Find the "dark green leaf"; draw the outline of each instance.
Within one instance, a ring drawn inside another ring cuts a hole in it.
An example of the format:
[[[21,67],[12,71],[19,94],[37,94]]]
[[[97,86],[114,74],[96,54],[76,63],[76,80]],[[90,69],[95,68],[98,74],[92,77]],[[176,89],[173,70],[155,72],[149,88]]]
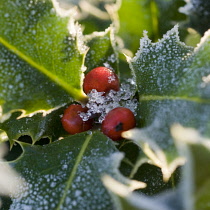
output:
[[[126,209],[151,210],[155,209],[166,210],[178,210],[195,209],[204,210],[209,209],[210,205],[209,204],[210,195],[209,190],[210,183],[209,179],[210,175],[209,165],[210,157],[210,140],[200,135],[198,131],[194,129],[190,128],[185,128],[177,124],[172,126],[171,131],[172,135],[175,140],[176,145],[180,155],[186,159],[186,163],[184,167],[182,167],[182,179],[179,185],[176,189],[167,191],[157,195],[154,197],[144,196],[140,194],[131,192],[128,187],[116,181],[109,178],[104,179],[105,185],[111,190],[112,194],[115,198],[115,204],[119,210]]]
[[[202,35],[210,28],[209,17],[210,19],[210,12],[209,14],[210,8],[210,2],[207,0],[189,0],[191,1],[187,1],[186,5],[179,10],[188,16],[188,21],[186,25],[195,29],[196,30]]]
[[[104,174],[108,174],[120,180],[125,182],[125,178],[119,175],[118,169],[119,162],[122,157],[116,150],[112,142],[99,132],[88,135],[87,133],[83,133],[71,136],[59,141],[57,141],[45,146],[33,146],[22,143],[23,153],[19,159],[12,163],[15,169],[21,173],[27,183],[25,187],[26,192],[21,195],[17,195],[12,201],[11,209],[22,209],[28,207],[36,209],[42,208],[53,209],[113,209],[113,205],[112,200],[101,182],[101,176]]]
[[[63,113],[64,107],[61,108],[53,111],[45,116],[41,113],[36,114],[31,117],[26,117],[18,119],[17,119],[20,115],[22,113],[18,112],[13,113],[9,119],[0,124],[1,129],[5,131],[7,135],[10,140],[18,140],[19,136],[27,135],[31,137],[33,145],[34,143],[42,138],[48,138],[52,141],[56,140],[65,133],[62,127],[61,120],[61,116]]]
[[[87,72],[94,68],[98,67],[99,66],[105,66],[109,68],[114,69],[116,72],[118,69],[118,58],[116,52],[114,38],[114,34],[113,30],[115,30],[111,27],[104,32],[96,32],[91,35],[87,36],[86,35],[87,43],[87,44],[90,48],[87,54],[85,59],[85,63],[87,67]]]

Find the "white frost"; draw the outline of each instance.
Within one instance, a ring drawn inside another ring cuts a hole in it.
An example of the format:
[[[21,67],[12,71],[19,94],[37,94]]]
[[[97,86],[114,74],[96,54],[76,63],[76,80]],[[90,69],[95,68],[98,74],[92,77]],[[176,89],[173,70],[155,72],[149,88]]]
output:
[[[108,94],[104,96],[104,92],[98,92],[94,89],[88,94],[89,98],[89,100],[86,106],[89,110],[85,113],[81,111],[80,116],[84,121],[86,121],[92,117],[99,114],[98,123],[101,123],[108,112],[117,107],[124,107],[129,108],[136,116],[136,111],[138,102],[135,98],[134,100],[133,97],[135,93],[135,85],[134,81],[130,79],[125,83],[122,84],[119,91],[117,91],[111,90]]]

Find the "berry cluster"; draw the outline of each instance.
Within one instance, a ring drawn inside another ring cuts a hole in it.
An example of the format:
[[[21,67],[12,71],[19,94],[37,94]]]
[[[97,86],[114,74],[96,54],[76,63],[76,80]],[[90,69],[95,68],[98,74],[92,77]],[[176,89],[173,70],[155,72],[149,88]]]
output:
[[[113,140],[116,141],[121,139],[121,133],[135,127],[136,124],[135,119],[133,112],[129,109],[124,107],[116,107],[107,113],[102,122],[101,131],[107,136]],[[93,90],[102,93],[102,95],[106,95],[111,91],[119,91],[120,87],[119,80],[116,74],[111,70],[105,67],[98,67],[93,69],[85,76],[83,84],[83,89],[86,94],[90,94]],[[94,115],[85,121],[80,114],[82,113],[84,114],[88,112],[88,108],[78,104],[71,104],[64,112],[64,114],[61,120],[64,129],[70,134],[74,134],[86,131],[93,127],[94,119]]]

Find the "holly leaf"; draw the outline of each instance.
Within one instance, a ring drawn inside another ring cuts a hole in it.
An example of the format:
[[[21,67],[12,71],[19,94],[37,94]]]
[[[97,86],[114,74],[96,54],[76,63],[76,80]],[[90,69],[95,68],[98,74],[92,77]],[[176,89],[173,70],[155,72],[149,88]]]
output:
[[[94,68],[95,68],[99,66],[105,66],[109,68],[114,69],[116,72],[118,69],[118,60],[114,38],[114,28],[110,27],[103,32],[94,32],[93,34],[85,36],[87,44],[88,47],[89,45],[89,51],[88,51],[85,59],[85,63],[87,67],[87,72]]]
[[[196,128],[204,135],[209,135],[209,102],[209,83],[208,77],[210,70],[210,63],[207,55],[209,54],[209,43],[210,37],[208,33],[204,36],[198,48],[194,50],[190,47],[188,47],[179,41],[177,25],[172,29],[157,43],[151,43],[147,36],[141,39],[141,46],[135,57],[129,61],[131,67],[135,75],[139,95],[141,123],[142,128],[138,130],[132,130],[123,136],[134,140],[144,151],[154,164],[162,169],[163,174],[165,181],[169,178],[178,165],[183,164],[183,159],[179,157],[177,151],[170,134],[170,126],[174,123],[179,123],[184,126],[188,126]]]
[[[32,140],[33,145],[34,144],[42,138],[47,138],[51,141],[55,141],[56,140],[60,137],[65,135],[66,133],[63,128],[61,122],[61,116],[63,113],[65,107],[61,107],[61,108],[55,110],[44,116],[43,115],[42,113],[37,113],[30,117],[28,117],[18,118],[21,116],[21,112],[16,112],[12,113],[11,117],[0,124],[1,129],[5,131],[8,137],[8,138],[11,142],[19,139],[19,137],[26,135],[30,136]]]
[[[22,193],[15,195],[12,199],[11,209],[21,209],[24,207],[30,206],[30,208],[67,209],[94,209],[98,208],[105,209],[112,209],[113,204],[107,191],[103,185],[101,179],[102,174],[108,174],[128,185],[130,181],[119,174],[118,167],[123,156],[116,149],[113,142],[99,132],[94,132],[93,134],[83,133],[70,136],[62,140],[43,146],[32,146],[25,143],[21,143],[23,150],[23,154],[15,161],[10,164],[21,174],[27,183],[22,189]]]
[[[55,107],[74,100],[84,100],[85,96],[81,88],[81,81],[83,69],[83,63],[87,48],[82,42],[80,27],[73,20],[69,18],[70,12],[62,13],[55,1],[47,0],[26,0],[19,2],[12,0],[3,0],[0,5],[0,29],[0,58],[0,100],[4,114],[16,110],[24,110],[24,114],[28,114],[38,110],[48,110]],[[67,17],[61,17],[61,14]]]
[[[111,191],[111,195],[113,196],[115,201],[115,205],[120,209],[130,209],[141,210],[146,209],[150,210],[157,209],[163,210],[164,209],[169,210],[173,210],[177,209],[181,210],[190,209],[209,209],[210,205],[209,204],[210,195],[209,190],[209,183],[210,172],[209,168],[210,154],[210,139],[203,136],[196,130],[192,128],[187,128],[182,126],[178,124],[174,124],[171,128],[171,134],[175,141],[175,143],[180,155],[185,158],[186,164],[182,168],[182,179],[176,189],[166,191],[158,194],[154,197],[147,196],[140,194],[136,192],[132,192],[128,187],[112,178],[107,176],[103,177],[103,181],[106,187]]]

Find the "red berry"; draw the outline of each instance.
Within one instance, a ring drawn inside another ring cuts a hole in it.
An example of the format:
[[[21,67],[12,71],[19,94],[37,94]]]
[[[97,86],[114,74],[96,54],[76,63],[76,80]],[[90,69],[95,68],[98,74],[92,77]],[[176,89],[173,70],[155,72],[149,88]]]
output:
[[[116,91],[120,90],[119,89],[119,80],[116,74],[111,70],[105,67],[98,67],[93,69],[89,72],[88,72],[84,79],[83,88],[85,93],[88,94],[92,89],[96,89],[99,92],[103,92],[107,93],[108,92],[112,89]]]
[[[83,108],[81,105],[75,104],[73,104],[68,107],[68,108],[64,110],[64,114],[61,120],[63,127],[68,133],[73,134],[74,134],[86,131],[92,128],[92,124],[93,120],[91,119],[90,119],[87,121],[83,121],[79,114],[81,112],[87,112],[87,108]]]
[[[121,139],[121,133],[130,129],[134,128],[136,124],[135,118],[133,113],[130,109],[122,107],[117,107],[109,112],[105,117],[104,121],[102,123],[102,132],[107,136],[113,140],[116,141]]]

